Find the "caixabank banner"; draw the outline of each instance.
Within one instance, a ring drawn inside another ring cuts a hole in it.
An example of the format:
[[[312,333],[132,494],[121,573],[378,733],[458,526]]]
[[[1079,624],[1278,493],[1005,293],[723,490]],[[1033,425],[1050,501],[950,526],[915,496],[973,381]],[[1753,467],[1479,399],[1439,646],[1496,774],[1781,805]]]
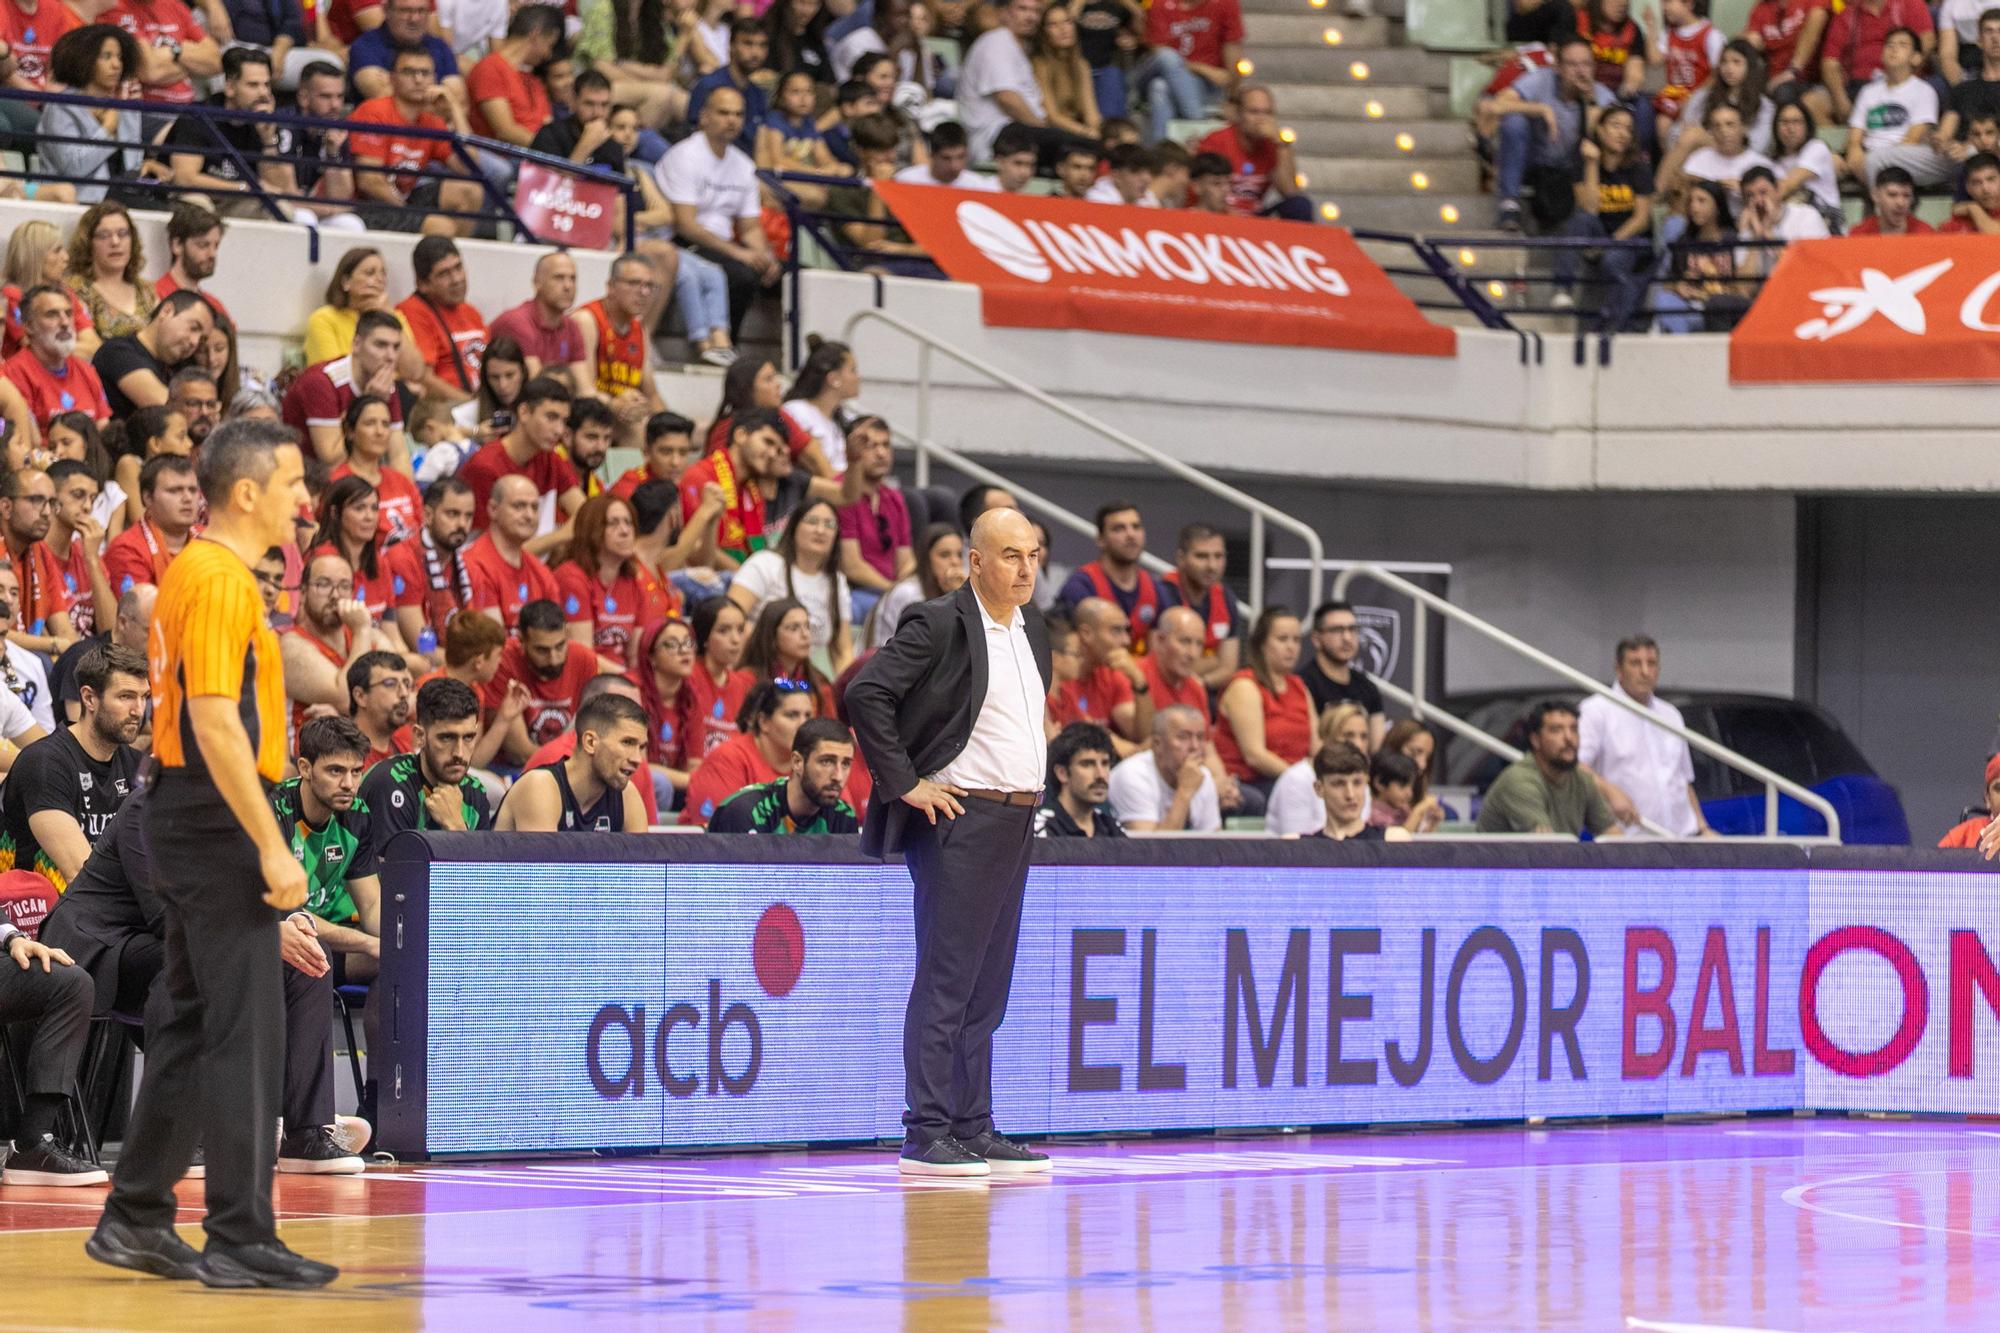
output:
[[[1037,865],[1031,874],[1011,1006],[997,1041],[996,1111],[1009,1132],[1301,1125],[1801,1108],[1968,1112],[2000,1106],[2000,931],[1991,876],[1975,871],[1776,868],[1232,865]],[[396,1152],[440,1154],[868,1139],[900,1134],[902,1017],[912,960],[908,878],[899,865],[605,861],[432,863],[408,904],[425,909],[389,970],[407,994],[397,1000],[384,1144]],[[1228,843],[1180,843],[1189,861],[1230,855]]]

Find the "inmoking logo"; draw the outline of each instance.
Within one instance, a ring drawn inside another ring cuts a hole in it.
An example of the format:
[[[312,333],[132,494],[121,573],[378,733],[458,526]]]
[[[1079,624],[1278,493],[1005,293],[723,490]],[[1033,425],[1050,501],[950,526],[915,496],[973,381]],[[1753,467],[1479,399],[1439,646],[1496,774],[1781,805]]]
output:
[[[707,1012],[686,1000],[670,1005],[650,1032],[646,1007],[606,1004],[597,1011],[588,1030],[585,1055],[589,1078],[599,1095],[609,1100],[647,1096],[647,1065],[669,1097],[688,1098],[705,1089],[707,1095],[745,1096],[753,1089],[763,1063],[762,1023],[756,1010],[742,1000],[724,1004],[721,980],[711,977],[707,983]],[[767,907],[756,922],[751,941],[753,971],[762,990],[770,999],[782,999],[792,991],[802,975],[805,953],[802,927],[795,909],[779,901]],[[675,1031],[683,1027],[706,1034],[706,1073],[676,1072],[669,1048]],[[730,1070],[724,1058],[724,1040],[732,1027],[740,1027],[748,1042],[748,1054],[740,1069]]]
[[[985,204],[969,201],[958,205],[956,219],[965,236],[986,258],[1011,275],[1034,283],[1047,283],[1053,274],[1051,268],[1026,232],[1005,215]]]

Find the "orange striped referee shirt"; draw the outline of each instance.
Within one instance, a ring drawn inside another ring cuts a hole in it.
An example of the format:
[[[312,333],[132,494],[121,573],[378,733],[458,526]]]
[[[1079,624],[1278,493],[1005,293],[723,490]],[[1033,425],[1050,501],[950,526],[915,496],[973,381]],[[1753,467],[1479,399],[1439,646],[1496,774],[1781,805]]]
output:
[[[235,699],[261,775],[269,783],[284,780],[289,771],[282,661],[277,637],[269,627],[253,573],[235,554],[217,542],[195,539],[173,560],[160,584],[148,642],[155,701],[154,752],[163,767],[207,770],[183,701],[199,696],[221,696]]]

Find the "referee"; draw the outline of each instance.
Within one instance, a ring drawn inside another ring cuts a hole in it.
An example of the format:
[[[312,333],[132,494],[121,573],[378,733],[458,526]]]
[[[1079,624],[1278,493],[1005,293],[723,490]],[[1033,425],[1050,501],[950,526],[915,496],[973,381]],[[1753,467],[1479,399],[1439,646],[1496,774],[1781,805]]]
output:
[[[999,1135],[992,1114],[992,1043],[1006,1010],[1015,959],[1036,807],[1040,806],[1047,751],[1043,722],[1052,673],[1047,627],[1032,603],[1040,543],[1035,526],[1012,508],[984,512],[973,525],[969,580],[955,592],[909,609],[892,639],[856,672],[846,694],[846,709],[876,782],[862,831],[862,851],[875,855],[903,851],[914,886],[916,966],[905,1018],[906,1136],[898,1170],[903,1174],[956,1177],[1047,1172],[1050,1158]]]
[[[149,1033],[145,1074],[110,1198],[85,1252],[105,1264],[222,1287],[312,1288],[331,1282],[338,1269],[297,1256],[277,1239],[271,1197],[285,1040],[278,920],[306,902],[306,875],[273,817],[265,790],[287,774],[285,699],[279,643],[268,626],[252,567],[272,548],[292,538],[293,519],[307,499],[296,433],[278,423],[240,420],[215,429],[202,448],[198,473],[210,515],[208,528],[173,560],[161,582],[148,645],[154,694],[156,779],[145,818],[157,891],[164,904],[167,1021]],[[200,1255],[176,1236],[174,1186],[187,1170],[198,1144],[205,1150],[208,1240]]]

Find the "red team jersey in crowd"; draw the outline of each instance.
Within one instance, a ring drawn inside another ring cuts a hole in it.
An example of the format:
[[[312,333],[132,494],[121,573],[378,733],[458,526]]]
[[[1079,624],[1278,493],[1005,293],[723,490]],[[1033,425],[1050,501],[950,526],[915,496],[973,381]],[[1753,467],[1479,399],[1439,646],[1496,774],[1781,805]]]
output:
[[[309,427],[339,427],[348,407],[360,394],[355,384],[351,355],[308,366],[286,391],[282,401],[280,415],[286,424],[309,438]],[[391,393],[386,399],[392,425],[398,427],[403,425],[399,395]]]
[[[442,642],[451,617],[471,603],[470,575],[458,551],[448,555],[435,550],[429,541],[427,533],[420,529],[417,535],[382,552],[382,564],[390,579],[393,606],[419,608],[426,623]]]
[[[642,389],[645,359],[644,333],[639,320],[633,318],[622,330],[613,328],[602,299],[586,304],[578,314],[591,323],[597,338],[596,367],[596,388],[607,397],[614,397],[625,392]]]
[[[631,665],[641,631],[646,626],[678,614],[678,599],[670,587],[642,568],[635,574],[622,574],[607,588],[598,577],[567,561],[553,571],[562,593],[560,600],[569,623],[591,625],[593,644],[605,656]]]
[[[449,128],[444,120],[430,113],[420,113],[414,121],[403,118],[391,96],[385,96],[362,102],[348,117],[349,121],[384,127],[379,131],[353,131],[348,147],[352,156],[380,161],[392,175],[394,186],[405,199],[421,182],[415,171],[448,165],[451,160],[450,143],[445,140],[396,135],[395,129],[414,126],[443,132]]]
[[[73,356],[68,359],[61,374],[51,372],[30,350],[23,348],[0,366],[6,377],[20,391],[40,429],[46,431],[50,418],[74,410],[84,411],[100,424],[107,421],[112,414],[100,380],[91,364]]]
[[[682,521],[687,522],[699,507],[704,486],[713,483],[722,489],[726,503],[717,534],[718,547],[741,562],[751,553],[765,548],[765,501],[760,489],[753,481],[740,485],[726,451],[716,451],[691,466],[683,473],[680,483]]]
[[[1246,147],[1236,127],[1230,126],[1213,132],[1198,143],[1196,151],[1218,153],[1230,163],[1230,184],[1229,205],[1232,213],[1241,216],[1257,216],[1278,167],[1278,143],[1268,139],[1253,149]]]
[[[463,558],[469,583],[472,609],[497,611],[511,638],[517,636],[520,610],[529,602],[539,600],[561,601],[561,590],[549,568],[534,555],[523,552],[520,566],[510,565],[499,552],[487,533],[465,548]]]
[[[375,575],[371,578],[357,565],[353,571],[353,598],[366,606],[372,618],[379,623],[389,615],[394,602],[391,576],[378,550]],[[305,562],[306,567],[322,555],[340,554],[331,541],[322,543],[306,555]]]
[[[63,586],[73,627],[80,636],[88,636],[96,632],[95,607],[91,589],[88,562],[90,558],[86,543],[80,536],[73,536],[67,558],[61,561]]]
[[[1665,115],[1676,116],[1696,88],[1705,83],[1712,71],[1711,46],[1721,47],[1720,35],[1711,22],[1701,20],[1689,26],[1694,30],[1685,35],[1679,30],[1668,31],[1664,62],[1665,85],[1654,99],[1654,108]]]
[[[308,645],[334,667],[343,679],[353,641],[352,632],[343,624],[339,630],[340,640],[338,647],[332,646],[295,622],[283,632],[283,637],[292,637]],[[294,737],[307,720],[308,705],[293,700],[291,704],[291,730]]]
[[[530,664],[523,644],[516,638],[505,646],[496,675],[481,688],[482,706],[490,716],[505,700],[510,682],[518,680],[533,697],[521,718],[531,741],[538,745],[547,743],[571,728],[583,687],[598,674],[598,659],[588,646],[571,641],[562,671],[553,680],[545,679]]]
[[[159,584],[176,554],[168,550],[158,529],[148,520],[143,519],[107,543],[102,560],[113,596],[121,596],[134,585],[144,583]]]
[[[730,671],[720,685],[713,680],[704,664],[698,662],[685,687],[694,693],[693,711],[704,731],[700,741],[689,743],[691,757],[701,757],[713,751],[738,734],[736,720],[748,693],[757,681],[754,673],[744,667]]]
[[[0,331],[0,358],[11,357],[25,348],[25,337],[21,322],[20,303],[24,290],[15,284],[0,285],[0,302],[4,302],[4,331]],[[73,330],[80,334],[95,327],[87,308],[72,288],[64,287],[72,302]],[[0,0],[0,5],[6,4],[9,0]]]
[[[1109,728],[1114,708],[1122,704],[1135,702],[1136,697],[1131,683],[1123,673],[1103,665],[1088,672],[1078,680],[1059,682],[1049,696],[1049,710],[1059,726],[1085,721]]]
[[[1751,9],[1745,31],[1758,35],[1767,61],[1767,80],[1777,78],[1790,68],[1802,29],[1812,12],[1829,10],[1829,0],[1762,0]],[[1817,58],[1801,76],[1804,82],[1813,83],[1818,81]]]
[[[48,61],[54,43],[68,32],[84,24],[61,0],[42,0],[30,14],[15,0],[0,0],[0,40],[4,40],[13,57],[17,74],[36,89],[47,87]]]
[[[568,459],[554,450],[535,454],[526,465],[517,464],[506,451],[502,440],[493,440],[486,444],[463,463],[457,475],[472,489],[475,501],[474,528],[481,531],[488,526],[488,503],[493,487],[501,477],[516,475],[527,476],[541,494],[559,496],[574,488],[580,488],[580,479]]]
[[[21,588],[21,607],[16,608],[18,625],[33,634],[45,634],[48,616],[68,611],[69,600],[63,575],[63,567],[45,541],[37,540],[18,553],[9,549],[8,553]]]
[[[1244,41],[1244,25],[1237,0],[1204,0],[1196,5],[1183,0],[1153,0],[1146,14],[1146,42],[1151,47],[1173,47],[1187,61],[1219,68],[1225,67],[1223,46]]]
[[[467,301],[454,306],[437,306],[420,295],[412,295],[395,307],[407,323],[427,367],[447,384],[459,386],[466,394],[475,394],[479,388],[482,357],[489,342],[487,327],[479,312]]]
[[[408,476],[390,467],[383,467],[375,486],[379,502],[380,524],[378,530],[378,542],[386,548],[412,538],[422,525],[422,496],[414,481]],[[357,475],[348,463],[343,462],[330,473],[330,480],[335,481],[350,475]]]
[[[518,128],[532,135],[540,131],[552,117],[552,108],[545,84],[531,72],[521,70],[501,52],[494,51],[482,58],[466,73],[466,84],[470,99],[467,118],[474,133],[483,137],[497,138],[484,112],[483,102],[495,100],[505,102]]]
[[[1207,720],[1212,721],[1207,687],[1200,677],[1191,673],[1182,679],[1178,688],[1171,686],[1160,669],[1158,655],[1154,654],[1139,659],[1139,664],[1149,683],[1151,701],[1156,712],[1171,706],[1182,705],[1194,708]]]
[[[118,0],[99,21],[114,23],[132,35],[142,48],[170,48],[176,43],[185,45],[206,41],[206,32],[196,22],[190,9],[179,0]],[[194,90],[190,81],[184,78],[176,82],[143,89],[145,100],[185,105],[194,102]]]
[[[564,315],[552,330],[541,325],[535,300],[531,299],[496,316],[489,326],[489,342],[504,336],[513,338],[525,355],[536,360],[544,370],[573,363],[582,356],[582,344],[574,315]]]

